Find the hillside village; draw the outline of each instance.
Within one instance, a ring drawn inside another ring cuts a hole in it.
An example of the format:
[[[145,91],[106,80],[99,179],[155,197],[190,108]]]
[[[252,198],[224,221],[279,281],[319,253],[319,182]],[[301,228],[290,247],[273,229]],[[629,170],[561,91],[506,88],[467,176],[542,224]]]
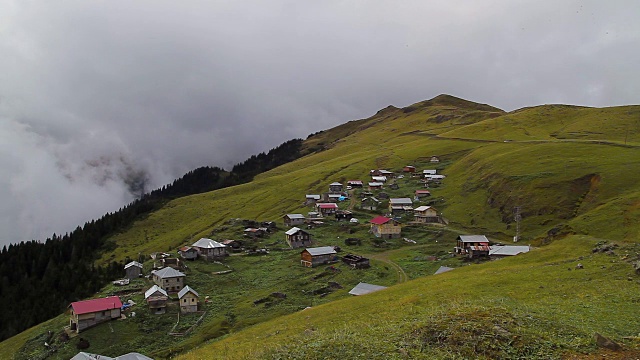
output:
[[[69,325],[65,327],[63,337],[71,339],[97,326],[111,327],[110,321],[115,320],[126,322],[133,318],[147,316],[147,321],[154,322],[162,316],[177,316],[178,323],[159,331],[158,336],[181,337],[187,335],[200,325],[209,311],[213,311],[211,291],[218,278],[239,270],[234,268],[229,260],[244,257],[269,257],[275,252],[299,253],[299,266],[309,268],[325,267],[315,278],[327,278],[327,286],[314,290],[311,295],[323,298],[335,291],[346,288],[348,294],[358,296],[385,289],[383,285],[364,282],[372,276],[364,276],[364,272],[370,272],[371,260],[359,251],[364,242],[376,248],[386,248],[390,246],[409,246],[419,243],[405,235],[414,234],[422,228],[441,233],[449,221],[433,206],[446,200],[438,196],[438,189],[445,184],[444,167],[437,156],[431,156],[428,163],[433,168],[421,170],[410,164],[395,172],[383,169],[370,170],[367,180],[347,180],[344,184],[337,181],[327,185],[327,192],[319,194],[304,194],[303,205],[309,209],[308,214],[292,213],[282,215],[282,222],[272,220],[262,221],[232,219],[229,223],[241,223],[242,227],[230,227],[219,232],[232,235],[233,239],[219,238],[218,232],[211,232],[218,240],[203,238],[170,252],[153,252],[148,258],[140,256],[139,261],[131,261],[124,266],[125,278],[112,282],[116,287],[111,296],[71,303],[69,307]],[[429,256],[430,261],[445,261],[449,266],[441,266],[432,274],[436,275],[476,261],[485,261],[528,252],[530,247],[493,244],[485,235],[459,235],[456,239],[442,238],[443,244],[456,244],[449,251]],[[268,296],[253,301],[254,306],[269,306],[287,299],[287,294],[274,287]],[[331,232],[325,237],[321,236],[331,226],[340,228],[345,235],[331,238]],[[341,283],[335,273],[354,271],[351,281]],[[92,354],[83,351],[77,354],[77,359],[93,359]],[[203,268],[225,270],[211,271],[209,278],[202,278]],[[387,285],[391,285],[388,278],[377,278]],[[304,303],[299,303],[300,311],[309,307]]]
[[[566,354],[598,353],[601,341],[594,341],[594,333],[609,336],[633,352],[638,325],[633,309],[640,295],[638,281],[637,209],[638,135],[625,136],[616,126],[603,126],[603,120],[635,122],[638,107],[595,109],[548,105],[506,113],[489,106],[444,96],[403,108],[387,107],[368,119],[358,120],[309,137],[304,144],[312,154],[255,177],[250,183],[177,199],[110,237],[98,265],[121,260],[122,276],[88,299],[72,301],[65,313],[1,343],[0,348],[16,359],[129,358],[143,354],[149,358],[241,358],[353,358],[383,353],[385,357],[482,358],[564,358]]]

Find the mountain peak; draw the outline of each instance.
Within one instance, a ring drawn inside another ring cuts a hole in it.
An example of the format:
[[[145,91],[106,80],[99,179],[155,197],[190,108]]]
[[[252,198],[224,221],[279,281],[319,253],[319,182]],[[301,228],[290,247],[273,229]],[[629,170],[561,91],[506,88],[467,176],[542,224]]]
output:
[[[441,94],[431,99],[416,103],[402,109],[406,112],[409,112],[428,107],[435,106],[451,106],[482,111],[497,112],[504,112],[503,110],[486,104],[478,103],[467,100],[446,94]]]

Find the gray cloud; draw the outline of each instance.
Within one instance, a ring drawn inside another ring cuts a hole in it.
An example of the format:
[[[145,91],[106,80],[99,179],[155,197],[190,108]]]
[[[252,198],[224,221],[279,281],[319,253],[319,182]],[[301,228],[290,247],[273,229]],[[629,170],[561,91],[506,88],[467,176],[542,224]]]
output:
[[[268,149],[284,141],[371,114],[387,105],[405,106],[443,92],[508,109],[545,103],[569,103],[597,106],[637,103],[640,85],[640,24],[636,21],[640,2],[565,1],[558,4],[534,1],[462,1],[438,2],[416,1],[314,1],[192,1],[180,4],[174,1],[31,2],[0,0],[0,149],[0,198],[0,243],[44,237],[69,230],[90,219],[116,209],[133,199],[125,183],[131,176],[145,174],[150,188],[161,185],[202,164],[228,167],[254,153]]]

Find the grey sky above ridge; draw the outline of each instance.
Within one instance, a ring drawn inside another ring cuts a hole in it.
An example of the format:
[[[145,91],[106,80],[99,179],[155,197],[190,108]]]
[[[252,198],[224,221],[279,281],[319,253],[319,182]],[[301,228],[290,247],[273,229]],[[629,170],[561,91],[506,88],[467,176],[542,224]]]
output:
[[[126,182],[144,177],[148,191],[169,182],[197,166],[212,165],[226,167],[287,140],[370,115],[390,104],[401,107],[445,93],[509,110],[547,103],[608,106],[639,103],[640,85],[640,1],[444,1],[194,1],[42,1],[0,0],[0,199],[0,244],[49,237],[53,232],[64,233],[89,220],[118,209],[134,198]]]

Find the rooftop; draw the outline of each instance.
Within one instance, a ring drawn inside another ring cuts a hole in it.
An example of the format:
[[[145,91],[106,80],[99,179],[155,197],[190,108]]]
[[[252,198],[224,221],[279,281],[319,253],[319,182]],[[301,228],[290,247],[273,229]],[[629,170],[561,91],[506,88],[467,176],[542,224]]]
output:
[[[297,227],[293,227],[284,233],[287,235],[293,235],[300,231],[302,232],[306,232],[305,231],[300,229],[300,228]]]
[[[307,248],[304,250],[310,253],[313,256],[325,255],[332,254],[336,254],[336,253],[335,249],[331,246],[323,246],[325,247]]]
[[[144,266],[140,263],[136,261],[132,261],[130,262],[124,266],[124,269],[128,269],[130,267],[135,266],[141,268]]]
[[[151,272],[153,274],[163,279],[166,278],[181,277],[186,276],[185,274],[181,272],[170,267],[165,267],[165,268]]]
[[[391,220],[392,219],[383,216],[379,216],[375,218],[371,220],[370,219],[370,223],[379,225],[384,224]]]
[[[192,245],[193,247],[206,248],[213,248],[224,247],[226,246],[216,241],[206,238],[201,238],[196,242]]]
[[[517,255],[521,253],[525,253],[529,252],[530,248],[529,246],[522,246],[508,245],[504,246],[500,245],[496,245],[494,246],[490,246],[489,255],[506,256],[512,256]]]
[[[194,294],[197,297],[199,297],[199,294],[189,286],[188,285],[179,291],[178,296],[180,299],[188,293],[190,292]]]
[[[102,298],[80,301],[71,303],[70,307],[71,306],[75,314],[82,314],[119,308],[122,306],[122,302],[120,301],[119,297],[115,296],[110,297]]]
[[[457,239],[462,240],[460,241],[467,243],[467,242],[476,243],[474,242],[483,243],[489,243],[489,241],[486,237],[485,235],[459,235]]]
[[[360,282],[359,284],[354,287],[350,292],[349,290],[349,294],[358,296],[359,295],[363,295],[371,293],[377,291],[382,290],[387,288],[387,287]]]
[[[145,296],[144,298],[146,299],[152,295],[157,292],[159,292],[163,295],[168,297],[168,295],[166,291],[156,285],[155,285],[149,289],[145,292]]]

